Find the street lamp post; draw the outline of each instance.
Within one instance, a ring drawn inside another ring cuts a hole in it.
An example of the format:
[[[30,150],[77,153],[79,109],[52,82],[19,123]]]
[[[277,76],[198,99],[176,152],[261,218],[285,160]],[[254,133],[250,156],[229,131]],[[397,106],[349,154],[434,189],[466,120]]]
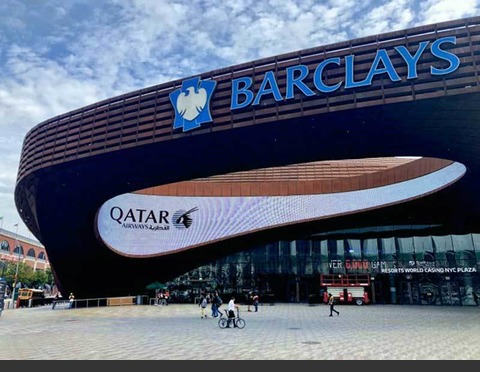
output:
[[[18,257],[17,262],[16,269],[12,291],[12,299],[13,309],[15,309],[15,291],[17,283],[18,274],[20,258],[20,247],[17,247],[18,241],[18,223],[13,226],[16,226],[14,249],[17,248],[18,248]]]

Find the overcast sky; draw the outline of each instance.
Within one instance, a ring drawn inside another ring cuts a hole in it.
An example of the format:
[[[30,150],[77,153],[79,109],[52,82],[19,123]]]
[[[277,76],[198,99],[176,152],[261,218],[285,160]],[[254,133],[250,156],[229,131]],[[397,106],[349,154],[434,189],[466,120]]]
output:
[[[480,0],[331,0],[325,1],[303,0],[234,0],[230,1],[210,0],[0,0],[0,216],[4,216],[0,226],[14,232],[14,223],[19,223],[18,233],[34,239],[19,217],[14,201],[14,191],[23,139],[29,130],[46,119],[101,100],[141,88],[265,57],[381,33],[461,18],[480,15]]]

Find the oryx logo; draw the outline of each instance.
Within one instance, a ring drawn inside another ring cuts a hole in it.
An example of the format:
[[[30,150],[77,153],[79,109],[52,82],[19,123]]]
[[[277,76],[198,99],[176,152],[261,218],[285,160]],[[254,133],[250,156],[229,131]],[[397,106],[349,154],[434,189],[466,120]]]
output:
[[[182,82],[182,87],[169,95],[170,99],[175,111],[174,129],[183,128],[183,132],[198,128],[202,123],[209,122],[213,120],[210,113],[210,101],[217,82],[213,80],[201,81],[199,77],[196,77]]]
[[[179,229],[186,229],[190,227],[192,225],[193,221],[192,217],[189,215],[192,213],[198,211],[198,207],[195,207],[187,211],[183,210],[180,210],[174,213],[172,217],[172,221],[174,226]]]

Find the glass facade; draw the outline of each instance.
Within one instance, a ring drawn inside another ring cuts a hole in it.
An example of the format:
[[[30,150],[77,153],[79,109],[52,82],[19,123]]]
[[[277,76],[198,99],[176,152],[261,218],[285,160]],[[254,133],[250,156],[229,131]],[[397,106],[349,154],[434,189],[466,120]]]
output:
[[[224,294],[234,293],[241,296],[250,292],[259,292],[263,301],[300,302],[317,302],[324,289],[320,284],[320,275],[325,274],[345,276],[361,274],[370,276],[370,284],[366,289],[373,303],[424,305],[478,305],[476,294],[480,294],[479,260],[480,256],[480,233],[463,235],[394,237],[342,238],[329,239],[327,235],[312,236],[307,239],[277,242],[257,247],[224,257],[181,276],[169,283],[175,297],[189,301],[202,291],[217,290]]]

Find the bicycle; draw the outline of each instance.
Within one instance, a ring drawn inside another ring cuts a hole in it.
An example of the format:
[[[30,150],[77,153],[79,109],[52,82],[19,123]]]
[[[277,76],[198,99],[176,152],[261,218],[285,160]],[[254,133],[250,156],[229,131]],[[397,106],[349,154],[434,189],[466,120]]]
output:
[[[245,327],[246,323],[244,319],[240,317],[239,312],[239,308],[237,308],[236,314],[236,318],[229,318],[228,314],[228,310],[224,310],[226,317],[223,317],[221,313],[221,317],[219,321],[218,322],[219,327],[222,329],[226,328],[228,323],[229,319],[233,322],[235,328],[236,327],[242,329]]]

